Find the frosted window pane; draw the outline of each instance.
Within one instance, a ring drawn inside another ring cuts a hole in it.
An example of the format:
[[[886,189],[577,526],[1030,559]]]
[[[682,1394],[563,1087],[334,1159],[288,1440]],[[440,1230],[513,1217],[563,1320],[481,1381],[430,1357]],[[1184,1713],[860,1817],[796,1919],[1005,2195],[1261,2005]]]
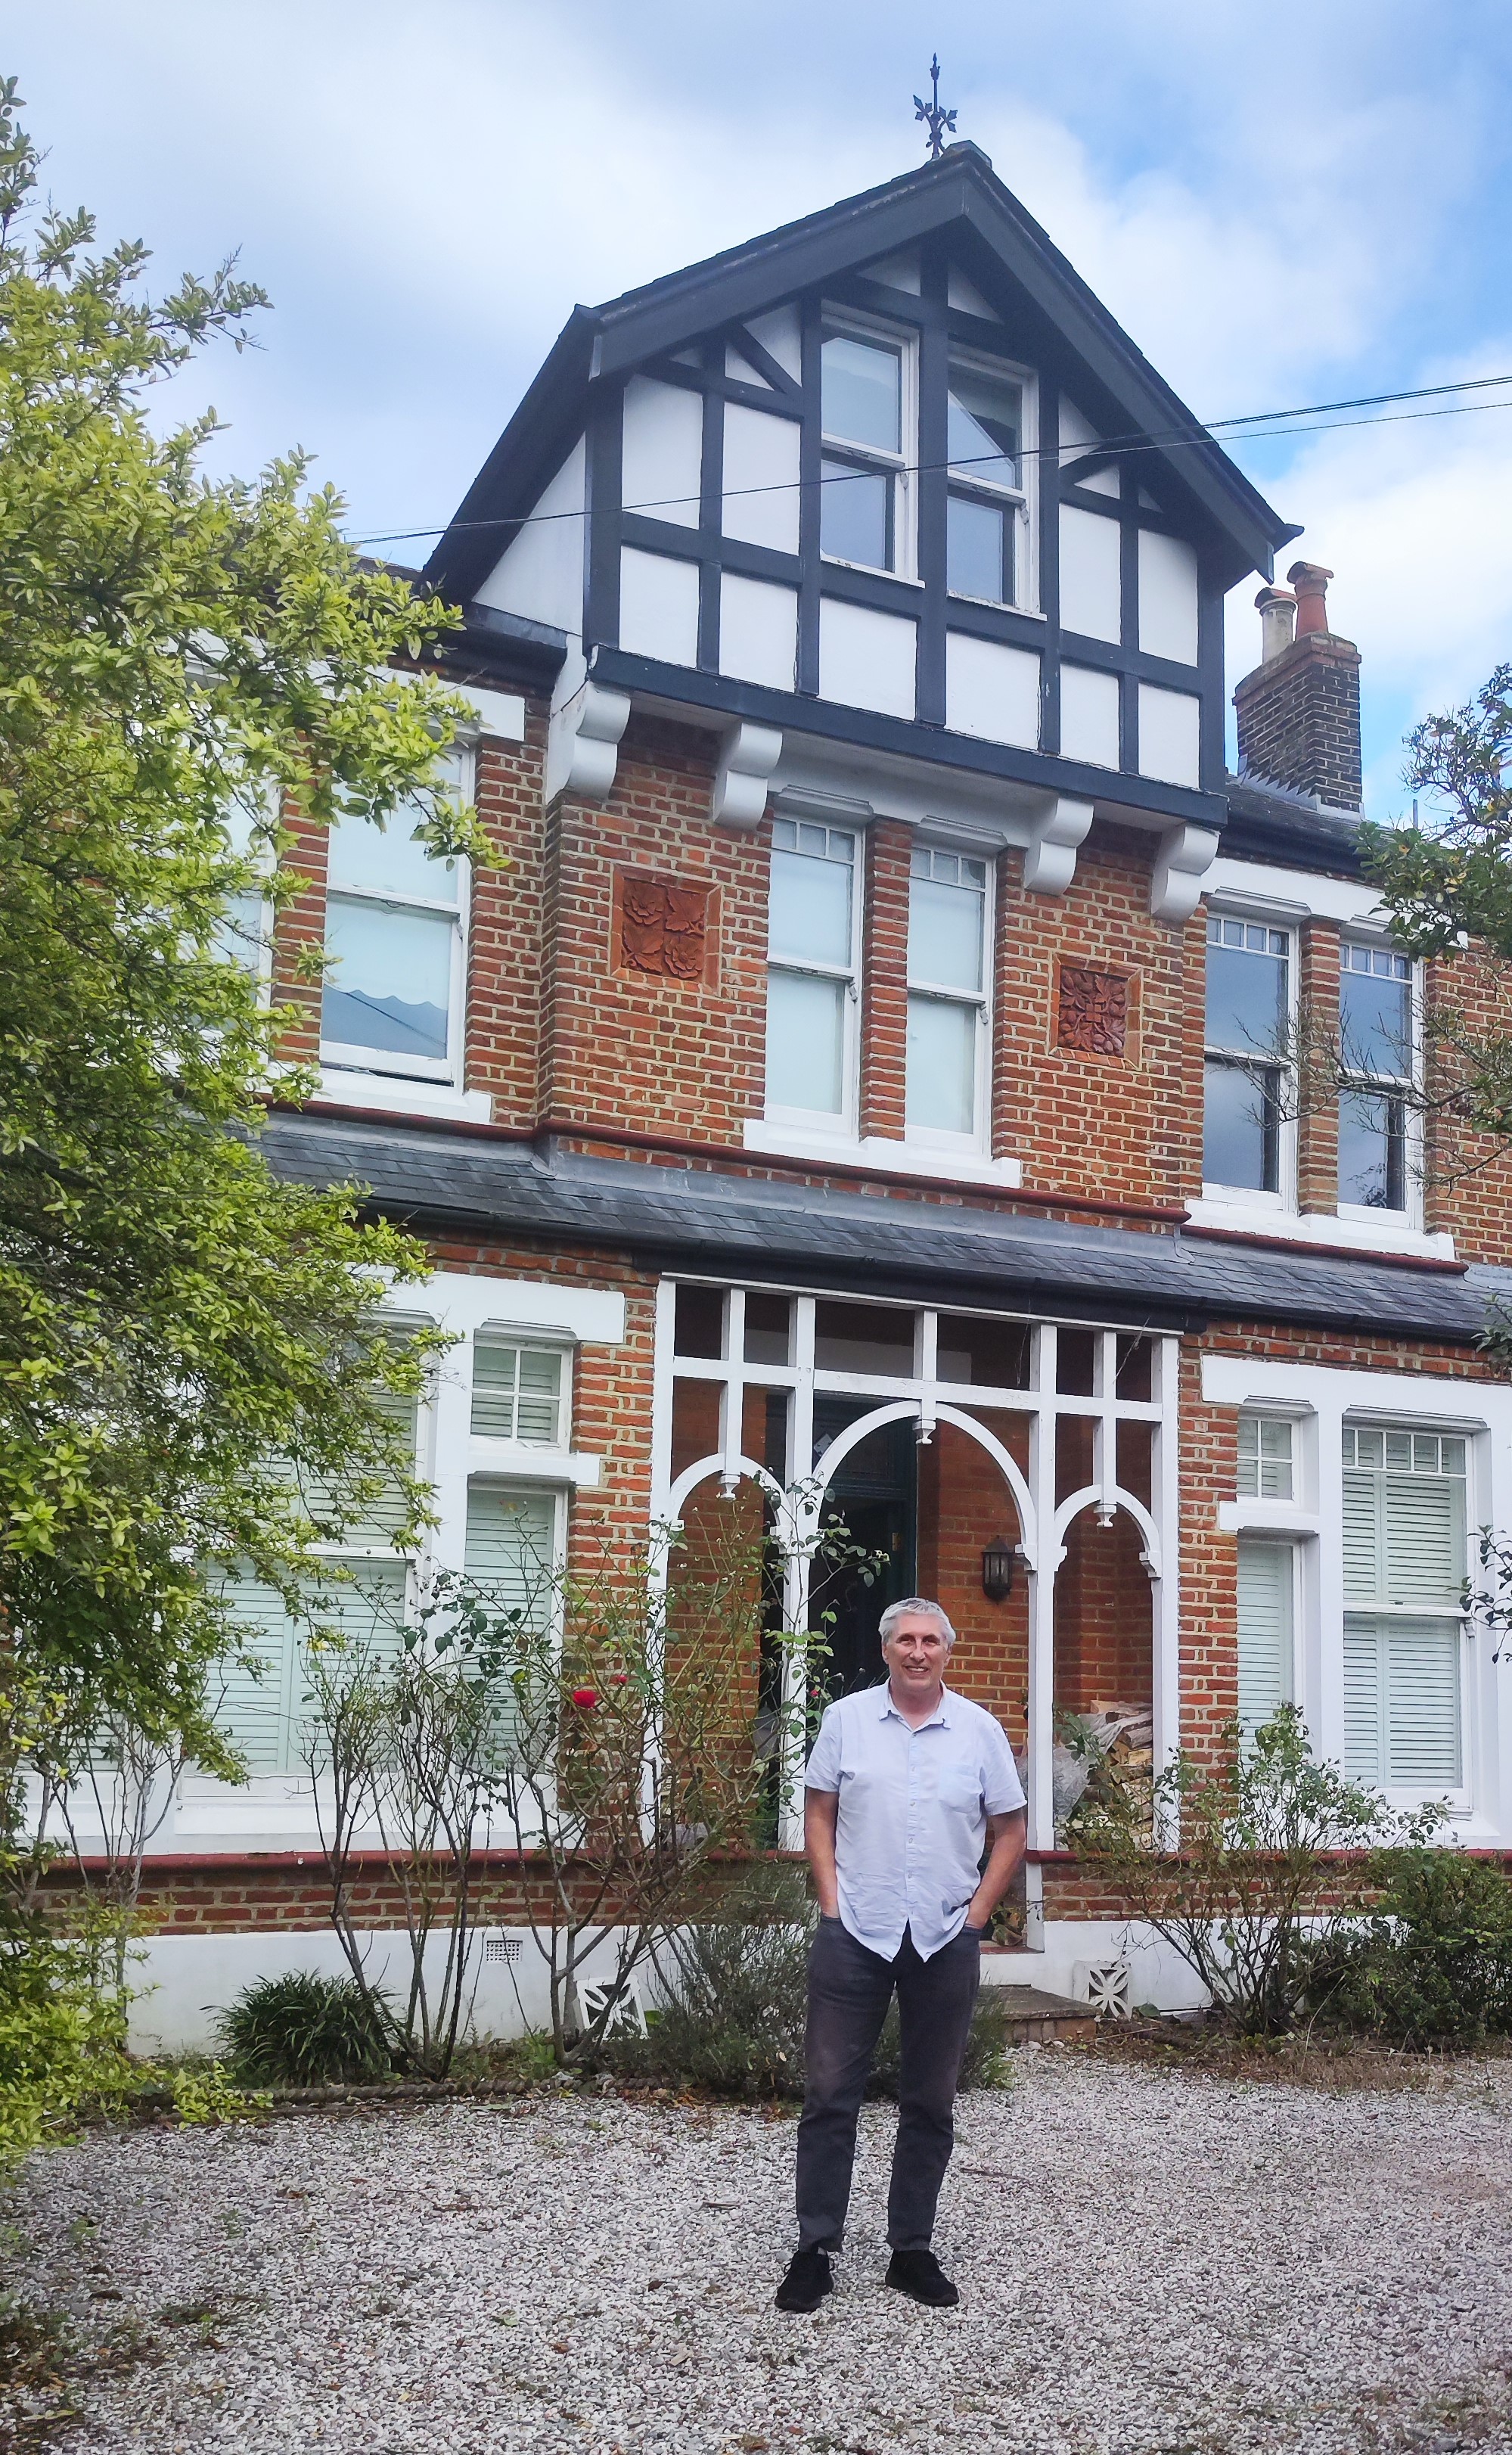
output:
[[[845,985],[839,982],[777,972],[768,978],[767,1099],[772,1106],[808,1110],[838,1117],[843,1107],[843,1047]]]
[[[978,890],[915,877],[911,883],[909,957],[909,978],[918,984],[979,993],[982,984],[982,948],[984,899]]]
[[[910,997],[907,1014],[907,1126],[969,1135],[976,1130],[975,1098],[978,1013],[975,1007],[934,999]]]
[[[333,899],[328,904],[326,953],[333,966],[322,999],[322,1038],[327,1042],[445,1063],[448,1055],[454,923],[444,917]]]
[[[774,959],[825,964],[848,969],[852,959],[853,864],[779,849],[772,855],[770,897],[770,952]]]

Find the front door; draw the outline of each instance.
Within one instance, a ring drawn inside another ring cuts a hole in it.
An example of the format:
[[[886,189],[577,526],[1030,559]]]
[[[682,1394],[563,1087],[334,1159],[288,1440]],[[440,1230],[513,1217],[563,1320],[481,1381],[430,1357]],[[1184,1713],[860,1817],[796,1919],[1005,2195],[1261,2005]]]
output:
[[[878,1617],[888,1604],[913,1592],[916,1573],[917,1512],[917,1438],[914,1424],[905,1421],[882,1427],[850,1451],[829,1485],[822,1518],[827,1527],[844,1526],[848,1547],[858,1548],[868,1557],[815,1570],[808,1624],[829,1640],[825,1684],[832,1697],[879,1683],[885,1674],[877,1632]],[[838,1433],[872,1410],[872,1402],[820,1396],[814,1407],[816,1466]]]

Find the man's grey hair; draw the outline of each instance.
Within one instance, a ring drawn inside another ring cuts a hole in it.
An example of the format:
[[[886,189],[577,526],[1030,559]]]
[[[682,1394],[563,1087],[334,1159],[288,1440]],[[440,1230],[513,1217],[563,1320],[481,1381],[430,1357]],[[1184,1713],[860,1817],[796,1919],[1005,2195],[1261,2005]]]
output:
[[[956,1632],[945,1611],[937,1601],[920,1596],[914,1596],[896,1601],[886,1608],[880,1617],[878,1629],[879,1640],[885,1645],[901,1620],[906,1617],[925,1616],[938,1623],[951,1646],[956,1640]]]

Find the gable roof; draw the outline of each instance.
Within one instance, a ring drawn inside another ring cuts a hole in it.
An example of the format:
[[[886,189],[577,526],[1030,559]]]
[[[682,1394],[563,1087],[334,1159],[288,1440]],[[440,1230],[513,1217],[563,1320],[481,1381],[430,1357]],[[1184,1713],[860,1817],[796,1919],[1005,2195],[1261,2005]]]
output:
[[[1231,544],[1236,579],[1253,568],[1269,577],[1274,550],[1300,532],[1281,519],[1160,376],[976,146],[964,141],[900,177],[591,308],[576,306],[425,566],[427,579],[448,594],[470,599],[582,429],[592,382],[619,375],[723,325],[754,315],[939,233],[953,234],[965,269],[986,293],[1006,274],[1056,330],[1129,434],[1170,437],[1154,451],[1179,483]]]

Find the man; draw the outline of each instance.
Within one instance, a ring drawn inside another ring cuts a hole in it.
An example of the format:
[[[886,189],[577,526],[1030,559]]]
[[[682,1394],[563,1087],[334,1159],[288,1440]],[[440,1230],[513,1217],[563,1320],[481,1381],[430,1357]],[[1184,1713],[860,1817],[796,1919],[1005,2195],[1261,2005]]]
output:
[[[889,2285],[932,2307],[954,2306],[960,2297],[930,2248],[937,2198],[954,2143],[952,2110],[978,1984],[981,1937],[1024,1856],[1025,1798],[1004,1731],[994,1716],[943,1686],[955,1632],[939,1604],[916,1596],[891,1605],[879,1621],[887,1683],[843,1697],[828,1708],[805,1772],[805,1847],[821,1917],[810,1957],[806,2095],[797,2139],[796,2201],[800,2242],[775,2298],[783,2311],[811,2312],[832,2289],[830,2256],[840,2249],[851,2185],[859,2106],[888,2004],[897,1989],[901,2031],[899,2114],[888,2203]]]

